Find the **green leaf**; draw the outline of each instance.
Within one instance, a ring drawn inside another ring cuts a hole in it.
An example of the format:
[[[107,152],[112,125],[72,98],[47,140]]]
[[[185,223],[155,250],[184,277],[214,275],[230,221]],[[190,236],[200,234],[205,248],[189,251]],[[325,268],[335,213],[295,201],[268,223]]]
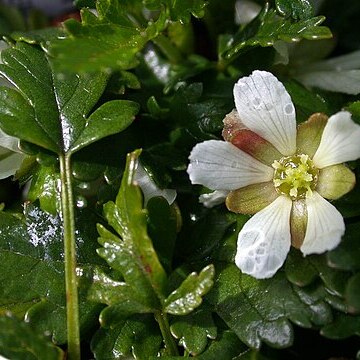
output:
[[[292,248],[286,260],[285,267],[286,275],[289,281],[299,286],[305,286],[310,284],[318,277],[318,273],[315,267],[311,263],[308,258],[304,258],[300,252],[293,249]]]
[[[350,278],[350,279],[347,284],[345,295],[346,301],[349,307],[349,312],[354,313],[360,313],[360,295],[359,291],[360,287],[360,273],[357,273],[357,274]]]
[[[235,356],[247,350],[247,348],[232,331],[226,330],[220,334],[216,340],[212,341],[207,350],[201,354],[195,357],[200,360],[219,360],[217,359],[226,360],[233,360]],[[162,359],[165,360],[177,360],[184,359],[184,357],[180,356],[163,356]],[[149,360],[156,360],[156,357],[150,357]]]
[[[26,316],[34,328],[51,333],[55,342],[66,343],[66,321],[64,272],[62,238],[62,229],[60,219],[44,212],[34,206],[26,205],[23,218],[0,211],[0,222],[2,226],[0,233],[0,262],[6,271],[0,273],[0,312],[13,311],[20,317]],[[90,262],[99,263],[100,258],[94,257],[95,251],[94,246],[91,242],[94,237],[94,229],[91,230],[88,221],[93,224],[96,220],[86,213],[83,218],[79,215],[77,239],[79,263]],[[79,281],[81,326],[84,333],[93,326],[98,312],[98,306],[85,300],[89,283],[87,279],[91,277],[85,267],[79,265]]]
[[[147,297],[142,294],[139,290],[135,291],[133,287],[122,281],[116,281],[99,270],[94,272],[93,278],[93,282],[88,295],[90,300],[96,301],[113,307],[113,309],[106,308],[101,316],[101,321],[105,327],[107,324],[107,316],[109,312],[115,310],[120,316],[125,318],[134,313],[150,313],[154,311],[152,304]]]
[[[54,215],[55,215],[60,208],[60,200],[57,186],[60,176],[55,166],[39,166],[37,172],[33,175],[30,187],[28,194],[28,199],[33,202],[39,199],[40,207],[44,210]]]
[[[281,15],[287,17],[291,17],[296,20],[300,20],[307,19],[311,18],[313,16],[313,12],[311,3],[307,0],[275,0],[276,9]]]
[[[319,16],[294,22],[289,19],[285,19],[278,16],[274,10],[265,5],[261,13],[250,23],[235,36],[226,48],[222,50],[220,57],[229,60],[241,52],[251,47],[258,46],[266,47],[273,45],[275,41],[282,40],[288,42],[293,42],[298,41],[304,38],[310,40],[330,38],[332,36],[330,31],[327,27],[319,26],[326,18]]]
[[[131,124],[139,110],[139,105],[133,102],[124,100],[115,100],[107,102],[97,109],[89,116],[86,126],[83,131],[72,146],[72,151],[74,152],[95,142],[102,138],[122,131]]]
[[[170,270],[172,265],[172,261],[177,233],[177,215],[174,209],[168,204],[167,200],[161,197],[154,197],[149,200],[147,204],[148,218],[148,229],[149,235],[153,241],[153,244],[161,262],[166,269]]]
[[[120,272],[124,278],[124,282],[114,281],[104,274],[99,274],[94,277],[95,282],[90,292],[93,299],[111,305],[104,309],[101,315],[101,321],[105,326],[114,319],[118,320],[138,312],[154,312],[160,309],[165,296],[167,280],[165,272],[155,252],[150,238],[147,233],[147,221],[146,212],[143,208],[141,191],[134,183],[134,174],[140,152],[136,151],[128,155],[127,162],[122,181],[115,203],[109,201],[104,207],[104,213],[107,221],[121,237],[121,238],[99,225],[98,230],[100,235],[99,242],[103,247],[97,250],[99,254],[114,269]]]
[[[290,321],[305,327],[311,327],[313,322],[317,325],[323,325],[331,321],[331,313],[327,304],[315,297],[307,297],[306,301],[293,291],[293,287],[286,279],[282,272],[278,272],[273,278],[266,280],[257,280],[241,273],[235,265],[229,265],[221,267],[217,265],[218,273],[213,289],[206,298],[212,304],[219,315],[244,343],[253,348],[259,349],[263,341],[273,347],[282,348],[290,346],[293,341],[293,328]]]
[[[152,9],[161,9],[164,5],[170,11],[171,19],[175,21],[180,21],[181,23],[185,23],[189,22],[191,14],[198,18],[204,16],[204,11],[206,4],[207,6],[208,1],[204,0],[185,0],[181,1],[171,0],[144,0],[145,5]]]
[[[17,90],[6,88],[0,88],[0,124],[4,131],[14,136],[59,154],[73,152],[91,143],[109,135],[122,130],[131,123],[137,110],[137,105],[127,101],[113,101],[103,105],[90,115],[89,114],[99,99],[106,85],[108,76],[103,73],[96,73],[91,75],[61,74],[53,67],[45,53],[36,47],[23,43],[17,43],[16,47],[5,50],[1,53],[4,64],[0,66],[0,73],[15,85]]]
[[[215,270],[213,265],[208,265],[198,274],[194,272],[189,275],[182,283],[179,288],[175,290],[165,299],[164,306],[165,306],[164,310],[168,313],[175,315],[185,315],[190,313],[202,303],[202,297],[212,288]]]
[[[149,357],[154,356],[159,352],[162,342],[162,338],[157,325],[152,316],[148,315],[138,315],[132,317],[112,328],[108,329],[99,329],[91,341],[91,348],[97,360],[106,360],[123,358],[127,358],[132,355],[136,359],[149,359]]]
[[[310,91],[304,87],[300,84],[294,81],[287,81],[283,83],[291,98],[296,108],[297,120],[299,122],[306,121],[309,117],[311,115],[317,112],[321,112],[330,115],[328,107],[326,102],[324,98],[318,94]]]
[[[216,339],[217,335],[217,329],[213,321],[211,313],[207,310],[200,309],[188,315],[175,319],[170,328],[173,336],[179,339],[179,345],[183,346],[191,355],[195,356],[203,352],[207,345],[209,339]]]
[[[325,326],[321,330],[321,334],[326,337],[333,339],[342,339],[347,338],[351,336],[356,335],[360,336],[360,316],[356,316],[340,313],[339,312],[333,322]]]
[[[137,166],[139,151],[128,154],[126,168],[124,172],[120,189],[115,203],[111,202],[105,204],[104,209],[105,216],[108,222],[117,232],[121,236],[124,247],[133,253],[136,257],[136,262],[141,266],[144,277],[149,283],[157,295],[161,298],[165,292],[166,276],[165,272],[162,267],[153,248],[151,240],[147,233],[147,223],[146,212],[142,207],[142,197],[141,192],[138,186],[134,184],[134,173]],[[111,262],[110,258],[105,259]],[[137,286],[133,282],[132,286]]]
[[[61,349],[53,345],[53,343],[48,340],[43,336],[35,332],[34,331],[29,324],[18,320],[12,316],[9,315],[0,317],[0,354],[10,359],[25,360],[36,359],[59,360],[64,359],[64,354]]]
[[[343,270],[351,271],[360,270],[360,245],[358,239],[359,229],[360,223],[357,222],[347,224],[345,233],[339,246],[335,249],[327,253],[328,262],[332,267]]]

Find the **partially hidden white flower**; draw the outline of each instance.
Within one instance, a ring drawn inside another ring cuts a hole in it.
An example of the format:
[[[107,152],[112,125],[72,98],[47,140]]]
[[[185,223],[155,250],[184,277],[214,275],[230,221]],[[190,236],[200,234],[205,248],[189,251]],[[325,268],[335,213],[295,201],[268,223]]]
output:
[[[0,130],[0,179],[6,178],[15,174],[20,167],[25,157],[25,154],[21,153],[18,147],[19,139],[15,138],[4,133]]]
[[[305,85],[311,87],[315,87],[329,91],[338,92],[355,95],[360,93],[360,50],[344,55],[331,58],[327,60],[319,61],[298,68],[295,77],[296,79]]]
[[[235,23],[239,25],[245,25],[252,21],[259,13],[261,10],[261,6],[255,2],[250,0],[237,0],[235,3]]]
[[[20,167],[25,156],[26,155],[22,154],[18,146],[20,140],[14,137],[5,134],[0,128],[0,179],[6,178],[15,174]],[[13,85],[8,81],[4,78],[0,77],[0,85],[3,86],[12,87]],[[0,41],[0,52],[5,49],[9,47],[4,41]],[[0,63],[2,63],[1,58]]]
[[[159,196],[164,197],[170,205],[174,202],[177,195],[176,190],[172,189],[160,189],[147,173],[145,169],[139,161],[134,177],[135,182],[139,185],[143,193],[145,205],[151,198]]]
[[[283,264],[291,245],[295,246],[305,255],[324,252],[334,248],[338,245],[345,230],[343,218],[333,205],[325,199],[332,200],[337,199],[352,189],[355,183],[355,175],[342,163],[360,158],[360,126],[351,121],[351,114],[345,111],[339,112],[329,118],[323,114],[314,114],[308,120],[297,127],[295,109],[291,99],[283,85],[270,73],[262,71],[254,71],[251,76],[242,78],[234,85],[234,93],[236,109],[225,118],[223,134],[226,141],[209,140],[196,145],[190,153],[188,171],[192,183],[203,185],[214,191],[227,191],[226,204],[230,211],[247,214],[254,214],[243,227],[238,236],[238,243],[235,262],[242,272],[258,278],[270,278]]]

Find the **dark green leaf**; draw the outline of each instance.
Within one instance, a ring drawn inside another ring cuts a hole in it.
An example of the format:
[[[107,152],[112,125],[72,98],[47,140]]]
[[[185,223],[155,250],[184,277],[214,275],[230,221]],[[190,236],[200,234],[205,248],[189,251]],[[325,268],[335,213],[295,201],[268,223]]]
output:
[[[350,279],[347,284],[345,295],[346,301],[349,307],[349,311],[352,313],[360,313],[360,290],[359,292],[360,286],[360,273],[357,273],[357,274],[350,278]]]
[[[10,359],[23,360],[45,359],[50,360],[60,360],[64,358],[64,352],[59,348],[54,346],[53,343],[48,340],[43,336],[33,330],[29,324],[18,320],[11,316],[0,316],[0,354]]]
[[[154,197],[149,200],[147,204],[148,218],[148,231],[160,260],[166,269],[171,269],[174,249],[177,233],[177,215],[174,209],[168,204],[167,200],[161,197]]]
[[[300,252],[296,250],[291,249],[286,261],[285,266],[286,275],[289,281],[299,286],[305,286],[310,284],[318,277],[318,273],[316,269],[309,260],[308,258],[304,258]]]
[[[134,119],[139,109],[139,105],[133,102],[124,100],[113,100],[104,104],[96,110],[90,115],[83,131],[73,144],[71,150],[74,152],[104,137],[120,132],[129,126]]]
[[[91,342],[91,348],[97,360],[106,360],[127,358],[132,355],[136,359],[149,359],[150,356],[154,356],[159,352],[162,341],[158,326],[151,315],[139,315],[132,317],[112,328],[108,329],[101,329],[96,333]]]
[[[356,335],[360,336],[360,316],[356,316],[340,313],[338,313],[334,321],[321,329],[321,334],[326,337],[333,339],[343,339],[351,336]]]
[[[283,348],[291,345],[293,340],[293,330],[290,320],[304,327],[310,327],[314,319],[318,323],[325,324],[331,320],[331,313],[325,310],[328,306],[323,302],[313,298],[309,298],[305,301],[295,293],[291,284],[287,281],[282,272],[278,272],[273,278],[266,280],[257,280],[240,272],[235,265],[229,265],[222,268],[217,267],[219,272],[213,288],[207,298],[214,306],[217,313],[238,336],[243,342],[252,347],[258,349],[263,341],[274,347]],[[325,317],[315,315],[319,312],[329,314]]]
[[[262,11],[257,17],[235,36],[235,37],[223,51],[220,55],[223,58],[228,59],[232,58],[241,51],[251,47],[258,46],[264,47],[273,45],[275,41],[282,40],[288,42],[298,41],[303,38],[311,40],[328,38],[332,36],[330,31],[327,27],[319,26],[326,18],[319,16],[294,22],[289,19],[285,19],[278,16],[274,10],[265,5]]]
[[[354,223],[351,223],[346,225],[346,231],[341,243],[337,248],[327,253],[328,262],[330,266],[338,269],[350,271],[360,270],[360,244],[358,240],[360,225],[359,221]]]
[[[235,356],[242,352],[247,350],[247,348],[232,331],[223,331],[217,339],[212,342],[206,351],[196,357],[197,359],[202,360],[233,360]],[[184,357],[176,356],[165,356],[161,358],[164,360],[177,360],[184,359]],[[158,358],[152,357],[148,360],[155,360]]]
[[[182,283],[179,288],[175,290],[165,299],[164,306],[165,306],[164,310],[168,313],[175,315],[185,315],[190,313],[202,303],[202,298],[211,288],[213,284],[213,279],[215,270],[213,265],[208,265],[198,274],[194,272],[189,275]]]
[[[288,81],[283,83],[286,89],[290,95],[293,102],[296,108],[297,121],[299,122],[307,120],[309,116],[317,112],[321,112],[330,115],[328,107],[325,99],[318,94],[315,94],[304,87],[300,84],[294,81]]]
[[[41,331],[46,331],[52,334],[54,341],[61,343],[66,342],[66,323],[64,271],[61,222],[59,218],[43,212],[34,206],[29,205],[25,208],[24,219],[0,211],[0,222],[2,226],[0,234],[0,261],[6,270],[0,273],[0,313],[10,310],[15,312],[21,317],[25,315],[33,327]],[[95,243],[91,244],[91,240],[94,239],[94,229],[89,229],[90,225],[87,221],[92,219],[89,214],[85,214],[83,219],[79,215],[77,240],[78,246],[78,257],[80,263],[89,262],[99,263],[98,258],[94,257],[95,251],[94,247]],[[95,323],[98,306],[86,301],[86,295],[90,276],[85,268],[79,266],[79,281],[81,326],[84,333]],[[96,222],[94,217],[92,223]]]
[[[37,48],[23,43],[18,43],[15,48],[7,49],[1,53],[4,64],[0,66],[0,73],[17,86],[17,90],[5,88],[0,89],[0,124],[7,133],[56,153],[62,153],[73,152],[91,143],[109,135],[122,130],[129,125],[138,109],[136,104],[126,101],[114,101],[104,104],[89,116],[91,111],[104,90],[108,76],[102,72],[90,75],[69,75],[61,74],[53,68],[44,52]]]
[[[182,316],[181,318],[176,318],[171,325],[171,332],[175,338],[179,339],[179,345],[183,346],[191,355],[195,356],[203,352],[207,345],[209,339],[216,339],[217,335],[217,329],[213,321],[211,313],[203,308],[186,316]]]
[[[276,9],[281,15],[287,17],[291,17],[296,20],[310,19],[313,15],[312,7],[311,3],[307,0],[275,0]]]

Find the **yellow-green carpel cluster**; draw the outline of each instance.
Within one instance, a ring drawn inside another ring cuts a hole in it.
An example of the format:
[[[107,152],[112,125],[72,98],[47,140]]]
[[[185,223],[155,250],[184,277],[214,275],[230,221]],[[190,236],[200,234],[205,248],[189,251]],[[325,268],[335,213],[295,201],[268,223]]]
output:
[[[301,154],[299,155],[287,156],[273,162],[272,167],[275,169],[273,181],[276,189],[280,194],[287,195],[293,200],[301,199],[311,195],[316,186],[319,171],[315,167],[312,160],[305,154]]]

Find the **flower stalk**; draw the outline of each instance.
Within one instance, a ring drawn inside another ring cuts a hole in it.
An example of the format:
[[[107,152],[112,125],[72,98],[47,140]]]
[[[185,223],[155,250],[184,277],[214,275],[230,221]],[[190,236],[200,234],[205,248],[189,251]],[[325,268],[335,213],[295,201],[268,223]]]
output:
[[[80,341],[79,318],[78,293],[77,289],[76,266],[75,230],[75,226],[74,205],[72,188],[70,155],[60,155],[60,168],[61,190],[61,206],[64,234],[64,250],[65,272],[66,300],[67,324],[68,360],[80,360]]]

